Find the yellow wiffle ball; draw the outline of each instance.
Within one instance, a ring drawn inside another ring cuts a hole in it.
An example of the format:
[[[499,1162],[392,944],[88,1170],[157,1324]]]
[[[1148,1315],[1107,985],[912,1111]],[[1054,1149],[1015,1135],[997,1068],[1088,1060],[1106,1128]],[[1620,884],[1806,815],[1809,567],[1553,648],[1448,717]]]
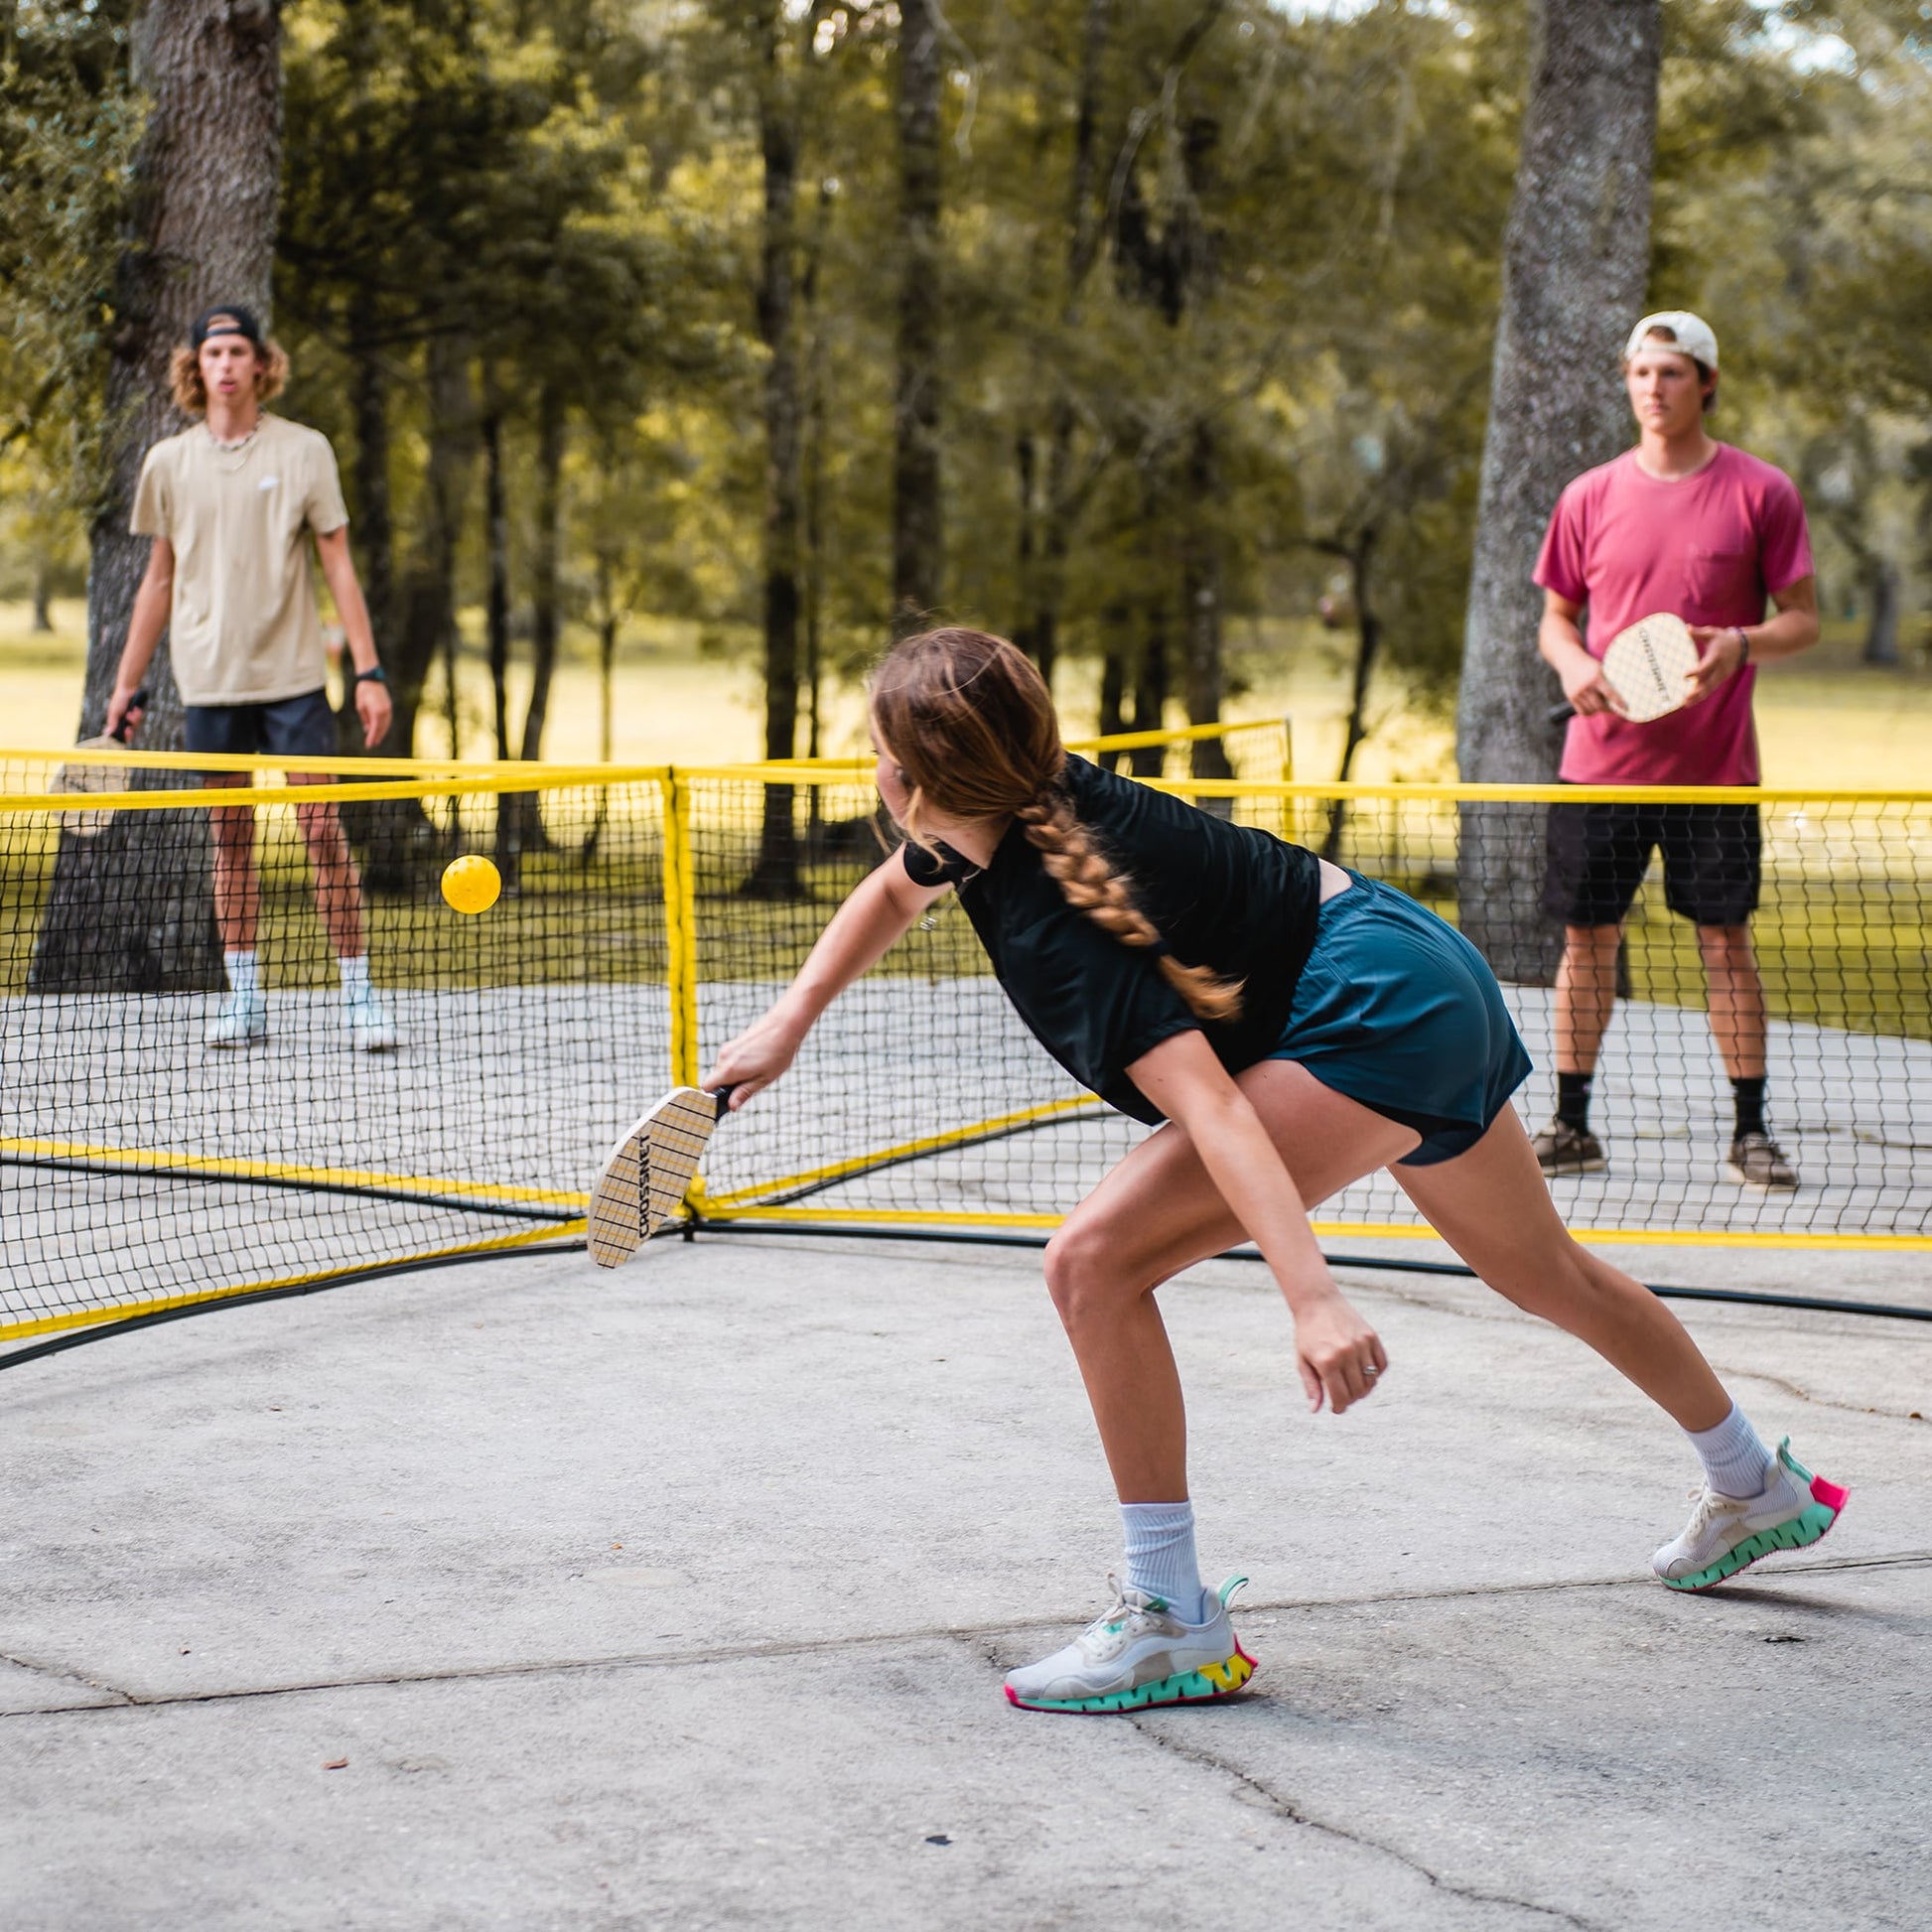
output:
[[[457,859],[446,868],[441,879],[441,892],[448,904],[460,913],[481,914],[495,902],[501,891],[501,876],[490,859],[477,854],[471,854]]]

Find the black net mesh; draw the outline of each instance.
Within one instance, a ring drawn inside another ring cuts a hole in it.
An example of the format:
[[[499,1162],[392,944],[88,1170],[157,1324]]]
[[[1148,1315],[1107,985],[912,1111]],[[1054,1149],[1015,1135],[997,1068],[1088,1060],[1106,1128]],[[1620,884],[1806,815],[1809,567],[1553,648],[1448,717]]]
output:
[[[788,981],[841,897],[892,849],[868,772],[834,764],[664,772],[344,764],[326,795],[361,865],[371,983],[397,1037],[393,1050],[359,1051],[318,900],[305,818],[325,793],[280,782],[212,798],[186,763],[135,757],[103,759],[118,790],[61,792],[58,758],[8,759],[0,813],[0,1178],[5,1219],[0,1337],[15,1337],[259,1285],[578,1232],[590,1178],[610,1145],[672,1082],[692,1083]],[[1587,836],[1589,890],[1611,874],[1633,894],[1623,944],[1597,963],[1622,993],[1601,1053],[1592,1118],[1609,1166],[1552,1183],[1563,1211],[1582,1230],[1712,1240],[1800,1239],[1932,1245],[1932,1194],[1917,1173],[1932,1142],[1931,797],[1740,795],[1702,834],[1667,817],[1706,797],[1623,792]],[[702,1216],[1049,1226],[1144,1131],[1082,1094],[1017,1024],[957,906],[948,899],[820,1023],[787,1081],[719,1128],[693,1205]],[[1226,746],[1232,780],[1190,778],[1200,742],[1168,747],[1155,780],[1399,887],[1467,930],[1493,961],[1538,1070],[1517,1100],[1533,1127],[1552,1109],[1556,972],[1565,911],[1580,918],[1565,816],[1591,794],[1284,785],[1281,726]],[[1732,1106],[1696,920],[1743,917],[1735,875],[1754,836],[1763,882],[1748,923],[1767,998],[1771,1125],[1799,1174],[1795,1189],[1742,1188],[1726,1169]],[[215,806],[250,815],[258,870],[262,1032],[231,1045],[209,1043],[228,995],[212,892]],[[1318,1226],[1353,1233],[1414,1229],[1407,1198],[1381,1175],[1322,1205]],[[492,857],[504,891],[487,912],[465,917],[440,897],[442,868],[465,851]]]

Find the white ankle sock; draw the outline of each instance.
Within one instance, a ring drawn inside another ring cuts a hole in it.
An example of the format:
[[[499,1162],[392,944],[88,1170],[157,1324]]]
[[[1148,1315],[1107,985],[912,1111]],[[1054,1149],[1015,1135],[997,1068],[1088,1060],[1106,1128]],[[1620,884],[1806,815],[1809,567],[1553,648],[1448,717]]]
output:
[[[366,955],[351,957],[341,957],[339,961],[342,986],[345,996],[351,1001],[366,997],[370,990],[368,959]]]
[[[258,953],[253,949],[225,949],[223,957],[229,989],[236,996],[253,997],[259,994]]]
[[[1733,1403],[1727,1416],[1720,1424],[1704,1432],[1685,1432],[1702,1463],[1707,1481],[1715,1492],[1733,1498],[1750,1498],[1761,1494],[1769,1480],[1774,1458],[1746,1417]]]
[[[1125,1534],[1127,1586],[1164,1598],[1180,1619],[1191,1624],[1201,1621],[1203,1593],[1195,1548],[1194,1514],[1190,1500],[1177,1502],[1124,1503],[1120,1506]]]

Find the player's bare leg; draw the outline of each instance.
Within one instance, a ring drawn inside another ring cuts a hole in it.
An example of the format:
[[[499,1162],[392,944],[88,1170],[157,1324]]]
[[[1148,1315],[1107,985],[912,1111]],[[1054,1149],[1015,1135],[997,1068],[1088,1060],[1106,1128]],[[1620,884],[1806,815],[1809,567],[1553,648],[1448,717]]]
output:
[[[1184,1414],[1178,1376],[1154,1292],[1171,1277],[1246,1238],[1185,1137],[1168,1127],[1151,1136],[1118,1164],[1054,1236],[1045,1254],[1046,1280],[1077,1359],[1118,1492],[1123,1501],[1180,1500],[1186,1496]],[[1418,1133],[1324,1087],[1298,1063],[1269,1059],[1239,1075],[1239,1084],[1270,1133],[1304,1200],[1311,1205],[1408,1153],[1418,1144]]]
[[[1593,1074],[1614,1008],[1616,959],[1621,937],[1620,924],[1596,926],[1567,926],[1555,991],[1556,1064],[1560,1072]]]
[[[359,873],[339,813],[334,803],[297,804],[296,815],[312,867],[317,907],[339,962],[345,999],[345,1021],[357,1051],[387,1052],[398,1044],[396,1029],[372,989],[369,978]],[[291,784],[325,784],[332,781],[325,775],[290,772]]]
[[[1576,1243],[1556,1208],[1515,1109],[1506,1106],[1477,1145],[1452,1161],[1430,1167],[1394,1169],[1394,1176],[1427,1219],[1485,1283],[1514,1304],[1582,1338],[1689,1431],[1711,1430],[1728,1414],[1731,1401],[1683,1325],[1647,1288]]]
[[[1707,976],[1712,1029],[1729,1078],[1763,1077],[1766,1071],[1766,1011],[1763,990],[1747,925],[1697,927],[1697,937]]]
[[[267,1030],[266,1004],[259,982],[257,954],[260,886],[255,857],[255,824],[252,806],[216,806],[209,813],[213,849],[213,899],[228,991],[204,1035],[206,1044],[218,1048],[242,1047],[264,1037]],[[248,773],[204,773],[204,781],[209,788],[246,785]]]
[[[209,814],[214,849],[213,894],[217,928],[224,951],[255,950],[259,913],[259,878],[254,859],[255,828],[253,807],[214,807]],[[245,785],[248,773],[207,773],[203,779],[207,788]]]
[[[1797,1173],[1770,1135],[1763,1113],[1767,1026],[1765,997],[1747,924],[1725,926],[1700,925],[1696,934],[1706,970],[1712,1030],[1738,1101],[1738,1114],[1727,1163],[1731,1175],[1744,1185],[1763,1190],[1787,1190],[1797,1185]]]
[[[1705,1478],[1686,1528],[1652,1555],[1652,1572],[1673,1589],[1700,1590],[1725,1582],[1767,1554],[1806,1547],[1828,1532],[1845,1505],[1847,1490],[1807,1469],[1790,1454],[1788,1437],[1772,1454],[1737,1409],[1681,1323],[1649,1290],[1577,1244],[1559,1218],[1514,1109],[1506,1107],[1474,1149],[1440,1167],[1395,1170],[1395,1176],[1421,1211],[1482,1280],[1518,1306],[1577,1335],[1659,1404],[1686,1432],[1705,1466]]]
[[[1601,1171],[1607,1164],[1602,1145],[1589,1130],[1587,1120],[1589,1085],[1614,1008],[1617,956],[1622,933],[1620,924],[1589,926],[1568,924],[1555,989],[1554,1023],[1559,1093],[1558,1115],[1532,1144],[1542,1173],[1550,1176],[1583,1174]]]
[[[338,811],[333,804],[299,804],[295,810],[313,871],[316,903],[337,958],[358,958],[366,952],[363,925],[361,886],[357,866]],[[291,784],[329,783],[325,775],[289,773]]]

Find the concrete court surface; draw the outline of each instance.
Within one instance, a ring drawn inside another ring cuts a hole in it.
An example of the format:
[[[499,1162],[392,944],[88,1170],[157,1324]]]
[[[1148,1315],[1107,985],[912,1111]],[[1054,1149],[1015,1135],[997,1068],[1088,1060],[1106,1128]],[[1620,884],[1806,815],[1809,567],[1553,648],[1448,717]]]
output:
[[[1224,1706],[1092,1721],[1012,1712],[998,1678],[1093,1613],[1117,1543],[1109,1491],[1078,1384],[1031,1254],[926,1245],[727,1236],[656,1244],[619,1276],[564,1255],[394,1278],[112,1338],[0,1376],[0,1925],[12,1932],[688,1928],[1360,1928],[1923,1927],[1932,1916],[1932,1326],[1678,1305],[1758,1423],[1856,1492],[1830,1540],[1701,1599],[1647,1582],[1646,1553],[1680,1524],[1695,1466],[1669,1427],[1583,1349],[1467,1283],[1362,1273],[1345,1278],[1394,1358],[1382,1395],[1346,1418],[1309,1417],[1295,1388],[1286,1315],[1260,1267],[1210,1263],[1165,1293],[1192,1401],[1193,1470],[1207,1569],[1252,1575],[1243,1634],[1262,1666],[1250,1695]],[[1657,1280],[1755,1282],[1932,1306],[1925,1258],[1627,1251]]]

